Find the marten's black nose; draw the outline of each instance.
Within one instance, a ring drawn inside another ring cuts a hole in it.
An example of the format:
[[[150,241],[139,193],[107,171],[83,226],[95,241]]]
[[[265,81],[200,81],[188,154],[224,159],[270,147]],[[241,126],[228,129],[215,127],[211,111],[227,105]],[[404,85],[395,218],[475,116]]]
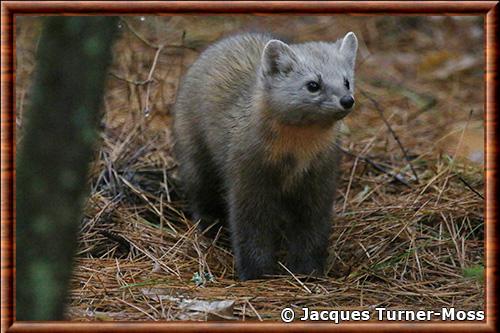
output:
[[[340,99],[340,103],[345,109],[349,109],[353,106],[354,102],[354,98],[350,95],[345,95]]]

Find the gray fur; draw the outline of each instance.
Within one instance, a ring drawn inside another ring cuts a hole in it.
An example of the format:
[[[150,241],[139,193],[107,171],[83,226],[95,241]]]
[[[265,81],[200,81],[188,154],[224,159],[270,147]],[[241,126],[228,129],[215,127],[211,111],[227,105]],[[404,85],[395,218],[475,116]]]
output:
[[[332,218],[332,209],[340,155],[334,144],[337,136],[336,122],[351,112],[338,104],[341,97],[354,94],[354,65],[358,41],[353,33],[348,33],[345,38],[334,43],[316,42],[288,45],[265,34],[243,34],[224,39],[210,46],[188,70],[178,94],[174,114],[175,153],[186,193],[194,216],[201,219],[203,229],[216,220],[228,222],[238,274],[242,281],[277,272],[277,253],[281,246],[286,250],[285,265],[295,273],[323,273]],[[321,82],[321,89],[316,92],[309,91],[307,85],[309,81]],[[348,89],[344,80],[350,81]]]

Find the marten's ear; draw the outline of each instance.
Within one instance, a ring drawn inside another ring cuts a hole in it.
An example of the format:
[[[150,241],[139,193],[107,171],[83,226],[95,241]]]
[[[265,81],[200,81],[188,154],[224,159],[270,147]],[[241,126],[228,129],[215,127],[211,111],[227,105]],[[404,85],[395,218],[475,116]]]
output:
[[[358,41],[356,35],[352,32],[348,32],[344,37],[341,43],[340,48],[340,53],[349,61],[350,65],[354,67],[358,45]]]
[[[296,63],[297,59],[296,55],[293,51],[287,44],[277,40],[272,39],[265,46],[263,52],[261,61],[262,65],[262,70],[264,75],[275,75],[281,73],[285,74],[291,71]]]

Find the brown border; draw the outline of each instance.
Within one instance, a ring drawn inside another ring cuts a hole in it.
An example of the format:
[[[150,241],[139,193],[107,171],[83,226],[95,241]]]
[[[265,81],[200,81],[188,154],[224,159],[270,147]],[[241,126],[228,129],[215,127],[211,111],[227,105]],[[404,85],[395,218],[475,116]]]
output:
[[[497,104],[497,48],[498,1],[342,1],[338,2],[328,1],[311,2],[303,1],[183,1],[161,2],[149,1],[137,2],[115,1],[78,2],[50,1],[6,1],[1,3],[1,70],[1,277],[1,332],[81,332],[86,331],[107,332],[112,331],[129,332],[144,331],[148,332],[171,331],[189,332],[204,331],[222,332],[242,330],[256,332],[273,331],[302,332],[308,329],[316,331],[329,331],[335,329],[343,331],[422,331],[445,332],[471,331],[494,332],[497,323],[496,310],[497,300],[495,294],[496,290],[497,256],[498,252],[496,226],[497,167],[496,163],[498,126],[496,110]],[[15,268],[14,263],[15,245],[14,241],[15,213],[14,207],[15,157],[14,135],[15,119],[13,111],[14,101],[14,64],[13,31],[14,14],[60,14],[68,15],[75,14],[85,15],[100,14],[180,14],[209,13],[240,14],[244,13],[265,14],[324,14],[347,13],[355,15],[389,14],[393,15],[416,14],[463,15],[485,15],[486,39],[485,55],[486,59],[486,212],[486,309],[488,316],[485,323],[426,323],[412,324],[390,323],[350,323],[339,325],[323,323],[314,324],[300,323],[287,324],[279,323],[256,323],[252,322],[238,323],[138,322],[89,323],[77,322],[14,322],[14,284]]]

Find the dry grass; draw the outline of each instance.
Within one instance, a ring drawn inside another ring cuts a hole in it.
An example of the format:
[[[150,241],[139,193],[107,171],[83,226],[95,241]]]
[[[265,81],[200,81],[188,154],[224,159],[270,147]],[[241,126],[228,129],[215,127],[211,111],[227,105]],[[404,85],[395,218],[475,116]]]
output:
[[[482,41],[481,22],[470,19],[358,18],[340,17],[278,18],[245,16],[238,19],[200,18],[130,17],[121,23],[121,35],[115,47],[115,58],[106,93],[101,147],[92,168],[90,183],[92,191],[81,226],[80,242],[67,317],[76,320],[143,320],[212,319],[279,320],[280,310],[285,307],[320,309],[373,309],[378,306],[401,309],[435,309],[451,306],[466,310],[484,309],[483,267],[484,263],[483,164],[470,161],[482,156],[483,114]],[[181,75],[203,47],[226,32],[253,29],[257,26],[289,37],[300,36],[299,40],[334,39],[353,29],[362,40],[357,72],[357,108],[346,122],[342,145],[345,155],[330,250],[332,259],[324,279],[287,275],[257,281],[241,282],[235,280],[234,265],[227,234],[220,234],[216,241],[201,235],[185,213],[186,204],[177,189],[176,163],[171,155],[170,110]]]

